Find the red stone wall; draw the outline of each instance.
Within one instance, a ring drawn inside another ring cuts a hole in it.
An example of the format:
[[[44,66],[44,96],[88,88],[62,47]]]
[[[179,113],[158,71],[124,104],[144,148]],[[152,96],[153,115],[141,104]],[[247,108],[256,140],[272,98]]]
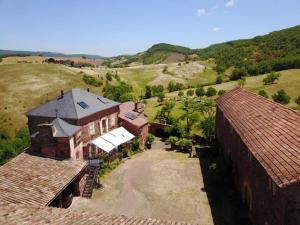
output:
[[[254,225],[263,225],[267,224],[271,225],[284,225],[286,206],[288,200],[287,196],[289,195],[293,196],[298,191],[299,196],[299,185],[297,191],[289,191],[289,189],[280,189],[271,179],[265,170],[256,158],[252,154],[228,121],[221,110],[217,107],[216,126],[216,132],[217,140],[220,146],[220,148],[226,160],[232,166],[232,173],[237,189],[241,194],[245,204],[249,206],[249,213]]]

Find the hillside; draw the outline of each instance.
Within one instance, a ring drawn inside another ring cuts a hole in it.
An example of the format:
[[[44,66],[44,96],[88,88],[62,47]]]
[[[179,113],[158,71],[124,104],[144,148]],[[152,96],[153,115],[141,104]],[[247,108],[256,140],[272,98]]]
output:
[[[269,72],[273,70],[277,71],[287,69],[296,68],[300,68],[300,25],[286,29],[273,32],[263,36],[258,36],[250,39],[230,41],[225,43],[215,44],[203,49],[191,49],[181,46],[172,45],[163,43],[154,45],[144,52],[139,53],[133,56],[122,57],[115,66],[120,67],[129,65],[133,63],[150,64],[164,63],[170,61],[175,62],[196,60],[203,59],[201,60],[215,59],[217,72],[221,74],[231,67],[244,70],[246,74],[255,75]],[[108,64],[114,65],[115,60],[110,59]]]

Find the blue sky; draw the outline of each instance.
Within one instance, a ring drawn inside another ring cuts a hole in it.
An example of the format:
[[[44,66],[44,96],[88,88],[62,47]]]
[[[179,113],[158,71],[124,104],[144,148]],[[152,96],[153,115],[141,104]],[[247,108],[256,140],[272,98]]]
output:
[[[69,53],[78,53],[97,54],[105,56],[110,56],[122,54],[133,54],[146,49],[154,44],[162,42],[187,46],[193,48],[202,48],[215,43],[244,38],[249,38],[276,30],[300,24],[300,0],[146,0],[32,0],[0,0],[0,49],[46,51],[51,51]]]

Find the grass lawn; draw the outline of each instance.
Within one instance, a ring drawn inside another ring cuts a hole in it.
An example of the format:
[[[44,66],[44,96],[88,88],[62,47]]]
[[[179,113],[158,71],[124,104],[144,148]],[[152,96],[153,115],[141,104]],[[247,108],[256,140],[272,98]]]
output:
[[[24,113],[33,108],[59,95],[61,89],[67,91],[75,87],[86,88],[87,86],[82,80],[82,75],[62,65],[42,64],[6,64],[0,65],[0,127],[8,128],[12,132],[26,125],[27,120]],[[90,87],[93,92],[99,93],[99,88]]]

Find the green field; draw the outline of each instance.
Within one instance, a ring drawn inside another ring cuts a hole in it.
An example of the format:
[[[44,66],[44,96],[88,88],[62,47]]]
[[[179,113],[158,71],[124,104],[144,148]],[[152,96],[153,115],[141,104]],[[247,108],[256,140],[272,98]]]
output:
[[[291,102],[287,106],[296,109],[300,109],[294,101],[296,97],[300,96],[300,69],[291,69],[293,70],[280,71],[282,75],[276,83],[271,85],[264,85],[262,80],[267,75],[263,75],[251,77],[247,77],[246,84],[244,88],[257,94],[259,90],[265,90],[268,94],[270,99],[275,92],[281,89],[285,90],[291,98]],[[146,109],[145,110],[150,120],[154,120],[156,113],[161,107],[157,102],[157,98],[147,99]],[[228,91],[238,86],[236,81],[227,82],[217,85],[210,85],[218,90],[224,90]],[[176,98],[179,92],[173,92],[166,95],[167,98]],[[181,111],[177,106],[174,110],[173,115],[179,116],[183,113]],[[186,90],[183,92],[186,93]]]
[[[4,62],[0,63],[0,127],[8,128],[12,133],[17,129],[24,126],[27,121],[24,113],[37,106],[44,103],[48,100],[53,98],[59,94],[61,89],[67,91],[73,88],[81,88],[85,89],[88,87],[94,92],[98,94],[102,94],[102,87],[95,87],[86,85],[82,80],[83,74],[88,74],[105,81],[105,74],[109,71],[117,71],[121,79],[131,84],[134,88],[134,92],[137,97],[144,92],[144,87],[148,84],[152,85],[157,84],[162,84],[166,86],[170,80],[181,82],[187,85],[191,85],[213,83],[217,77],[216,73],[212,70],[213,64],[205,62],[192,62],[188,64],[182,63],[182,66],[175,63],[167,64],[170,74],[164,74],[162,71],[166,64],[131,66],[133,67],[110,69],[105,67],[95,68],[87,68],[77,69],[55,64],[42,64],[35,58],[31,58],[36,63],[14,63],[17,59],[8,59]],[[283,89],[293,98],[288,106],[294,108],[299,107],[294,103],[294,99],[300,94],[300,69],[289,70],[281,71],[282,75],[276,84],[264,86],[262,80],[266,75],[251,77],[247,77],[245,88],[256,93],[263,89],[267,91],[270,96],[280,89]],[[160,107],[155,98],[148,100],[146,107],[146,112],[151,121]],[[218,85],[212,85],[217,89],[229,90],[237,86],[237,82],[228,82]],[[177,105],[173,113],[175,117],[181,115],[181,111]],[[177,97],[178,92],[173,92],[166,95],[168,97]],[[201,71],[201,67],[206,69]]]

